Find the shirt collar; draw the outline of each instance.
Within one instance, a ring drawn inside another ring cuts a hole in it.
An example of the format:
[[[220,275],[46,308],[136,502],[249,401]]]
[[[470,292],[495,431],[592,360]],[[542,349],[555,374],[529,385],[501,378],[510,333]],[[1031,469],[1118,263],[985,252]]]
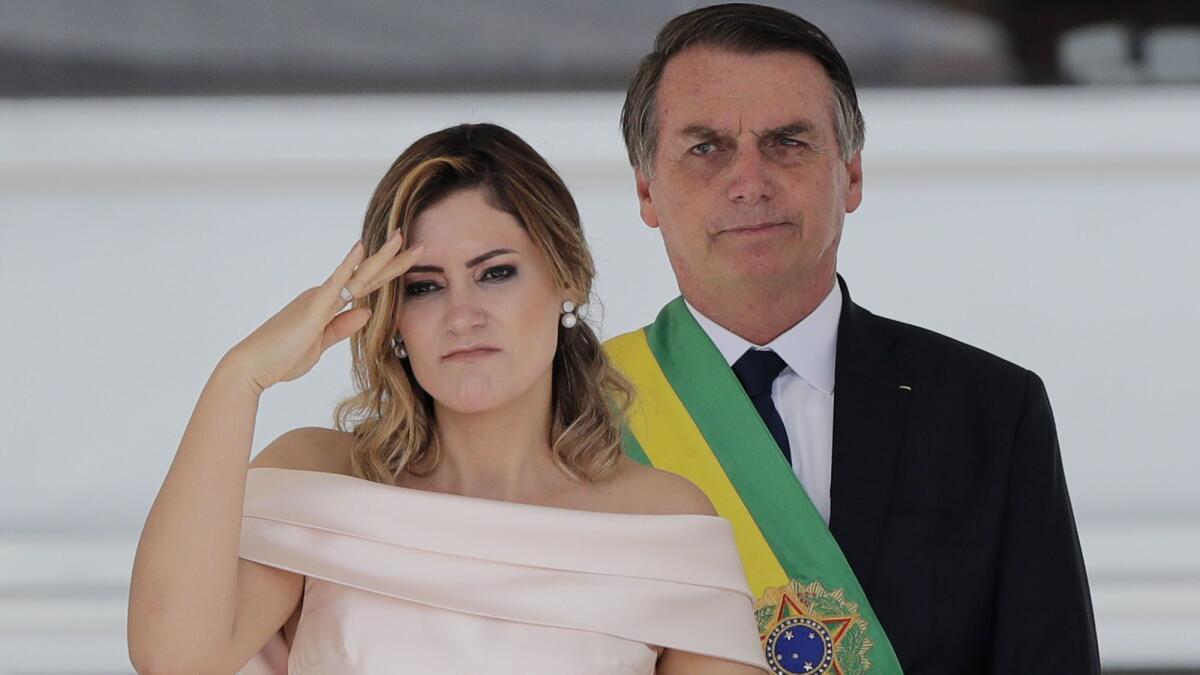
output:
[[[766,345],[758,346],[737,335],[703,315],[684,299],[685,305],[731,367],[749,348],[771,349],[779,355],[793,372],[817,389],[831,395],[834,389],[837,337],[843,299],[839,285],[835,282],[830,292],[813,312]]]

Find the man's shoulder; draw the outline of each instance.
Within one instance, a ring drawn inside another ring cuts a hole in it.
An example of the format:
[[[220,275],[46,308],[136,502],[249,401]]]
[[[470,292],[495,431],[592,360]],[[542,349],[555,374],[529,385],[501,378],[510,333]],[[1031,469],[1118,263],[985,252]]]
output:
[[[876,329],[890,333],[894,340],[890,351],[895,374],[904,378],[912,390],[921,392],[926,410],[933,411],[943,424],[953,427],[955,422],[1009,429],[1031,414],[1052,414],[1046,386],[1036,373],[993,353],[929,329],[876,315]]]
[[[938,332],[919,326],[890,318],[868,313],[874,328],[894,338],[893,351],[909,369],[944,379],[977,381],[1019,389],[1023,389],[1028,378],[1037,376],[1023,366],[986,350]]]

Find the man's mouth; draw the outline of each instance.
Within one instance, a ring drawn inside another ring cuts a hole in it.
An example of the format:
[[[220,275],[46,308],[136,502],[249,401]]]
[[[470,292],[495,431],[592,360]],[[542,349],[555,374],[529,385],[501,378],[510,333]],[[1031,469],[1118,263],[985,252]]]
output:
[[[775,222],[764,222],[735,226],[726,228],[720,231],[719,234],[731,234],[739,236],[752,236],[757,234],[770,233],[776,231],[789,224],[785,221],[779,221]]]

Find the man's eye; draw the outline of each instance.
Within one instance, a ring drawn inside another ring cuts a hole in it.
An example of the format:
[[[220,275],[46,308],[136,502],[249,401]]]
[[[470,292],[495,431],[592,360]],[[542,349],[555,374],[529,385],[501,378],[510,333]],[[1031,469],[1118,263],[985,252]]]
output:
[[[802,147],[806,145],[804,142],[797,139],[791,138],[783,138],[778,142],[782,145],[790,147]]]
[[[709,142],[705,142],[692,147],[690,150],[691,154],[698,155],[707,155],[717,150],[716,144]]]
[[[487,268],[481,276],[481,281],[490,281],[503,280],[516,275],[516,268],[510,264]]]
[[[437,289],[437,285],[433,281],[425,280],[412,283],[405,286],[405,296],[418,296],[426,294]]]

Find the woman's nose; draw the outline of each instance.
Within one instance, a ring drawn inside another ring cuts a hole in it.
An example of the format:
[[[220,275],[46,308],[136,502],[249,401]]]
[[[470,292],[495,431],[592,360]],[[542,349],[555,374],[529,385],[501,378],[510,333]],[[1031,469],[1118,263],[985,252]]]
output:
[[[466,335],[486,322],[486,313],[477,293],[473,289],[450,292],[450,304],[446,318],[449,330],[456,335]]]

